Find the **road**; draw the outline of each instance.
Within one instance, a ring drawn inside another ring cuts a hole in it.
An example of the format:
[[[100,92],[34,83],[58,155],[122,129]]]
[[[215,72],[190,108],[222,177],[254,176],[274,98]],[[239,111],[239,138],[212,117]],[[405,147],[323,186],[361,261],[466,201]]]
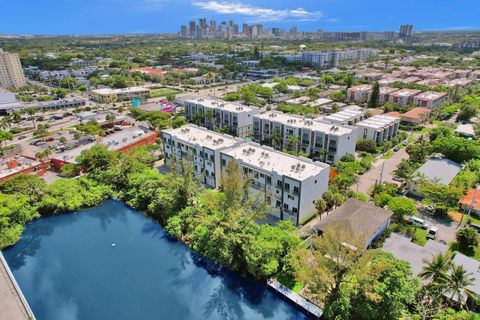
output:
[[[356,191],[361,192],[365,194],[369,194],[374,185],[376,181],[380,179],[383,166],[383,173],[382,182],[395,182],[391,179],[393,178],[393,173],[402,159],[408,159],[408,155],[404,147],[399,150],[392,157],[386,160],[380,160],[375,163],[372,169],[367,172],[359,177],[358,183],[353,185],[352,189]]]

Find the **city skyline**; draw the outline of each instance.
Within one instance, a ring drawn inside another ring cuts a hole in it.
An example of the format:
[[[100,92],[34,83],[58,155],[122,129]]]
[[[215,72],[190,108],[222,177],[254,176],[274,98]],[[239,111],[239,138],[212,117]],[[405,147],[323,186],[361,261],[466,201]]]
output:
[[[193,0],[143,0],[139,1],[119,0],[89,0],[78,2],[67,0],[60,3],[49,0],[39,2],[31,0],[26,0],[21,9],[15,2],[0,2],[0,12],[10,12],[0,20],[0,34],[113,34],[136,33],[177,33],[180,25],[205,17],[209,20],[225,21],[234,20],[238,24],[262,24],[267,28],[276,27],[288,29],[294,26],[300,31],[313,31],[320,29],[327,31],[351,32],[368,31],[397,31],[400,24],[414,24],[416,31],[450,31],[480,29],[480,25],[475,13],[480,11],[480,2],[472,0],[448,0],[440,2],[432,0],[417,1],[411,0],[402,1],[402,7],[409,10],[398,10],[395,3],[376,0],[370,0],[362,3],[352,0],[332,0],[319,2],[314,0],[296,1],[279,0],[275,2],[263,0],[257,1],[246,0],[238,1]],[[380,16],[385,18],[376,19]]]

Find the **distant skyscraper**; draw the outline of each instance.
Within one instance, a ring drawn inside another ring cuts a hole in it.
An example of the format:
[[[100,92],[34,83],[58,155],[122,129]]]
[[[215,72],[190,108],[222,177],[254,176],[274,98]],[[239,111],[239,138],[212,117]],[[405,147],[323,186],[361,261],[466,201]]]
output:
[[[199,18],[199,23],[200,27],[206,29],[207,27],[207,25],[206,18],[201,18],[200,20]]]
[[[278,28],[272,28],[272,34],[276,36],[279,36],[280,34],[280,29]]]
[[[410,38],[412,36],[413,26],[414,25],[408,24],[406,25],[402,25],[400,26],[399,37],[402,39]]]
[[[187,26],[183,25],[181,26],[180,37],[183,38],[187,38]]]
[[[214,20],[210,20],[210,27],[211,31],[215,31],[216,29],[216,21]]]
[[[249,25],[245,23],[242,26],[242,32],[245,37],[250,37],[251,35],[251,29]]]
[[[195,20],[194,22],[193,20],[189,22],[189,32],[190,36],[194,37],[196,32],[196,27]]]
[[[234,35],[238,35],[239,33],[239,28],[238,24],[233,24],[233,33]]]
[[[26,81],[20,61],[19,57],[17,53],[10,53],[3,51],[0,47],[0,87],[12,87],[17,88],[26,85]]]

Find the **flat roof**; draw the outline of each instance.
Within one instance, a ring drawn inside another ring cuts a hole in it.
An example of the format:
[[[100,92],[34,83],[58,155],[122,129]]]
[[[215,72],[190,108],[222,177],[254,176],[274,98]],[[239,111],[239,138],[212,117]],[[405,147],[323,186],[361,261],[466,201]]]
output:
[[[216,109],[221,109],[226,110],[232,112],[249,112],[255,110],[259,110],[259,109],[252,107],[247,106],[243,104],[237,103],[216,99],[206,97],[204,98],[184,99],[180,101],[202,105],[209,108]]]
[[[476,294],[480,294],[480,262],[472,258],[466,256],[458,252],[454,256],[452,263],[458,266],[462,266],[468,273],[470,273],[474,280],[472,285],[467,287]]]
[[[287,114],[277,111],[268,111],[268,112],[254,116],[259,118],[282,123],[282,124],[294,127],[300,128],[304,128],[309,129],[315,131],[324,132],[330,134],[342,135],[351,133],[354,129],[353,127],[347,126],[332,125],[331,123],[322,122],[321,120],[308,119],[297,115],[293,115]]]
[[[233,148],[221,152],[223,153],[252,166],[253,167],[269,172],[273,172],[299,180],[303,180],[319,174],[324,170],[329,170],[330,166],[324,163],[316,162],[306,158],[298,157],[274,150],[273,148],[264,146],[254,143],[245,143]]]
[[[424,163],[416,172],[423,174],[426,178],[430,180],[434,180],[440,184],[448,185],[463,168],[463,166],[449,159],[443,158],[431,158]]]
[[[381,128],[383,127],[399,121],[399,119],[391,116],[385,115],[381,114],[383,115],[377,115],[366,119],[357,123],[357,125],[367,126],[373,128]]]
[[[41,164],[41,162],[35,159],[18,154],[0,157],[0,179],[20,172],[23,170],[28,169]]]
[[[355,119],[355,118],[363,116],[365,114],[361,111],[357,111],[345,108],[343,110],[324,117],[325,120],[332,121],[349,121]]]
[[[449,250],[447,246],[431,240],[429,239],[425,245],[426,246],[421,246],[412,242],[411,239],[393,232],[390,237],[384,243],[382,250],[391,253],[395,258],[406,261],[410,264],[413,274],[418,275],[422,270],[426,263],[432,260],[433,257],[440,253],[445,253]]]
[[[428,91],[426,91],[421,93],[414,97],[417,99],[435,100],[446,96],[446,93],[444,92]]]
[[[92,93],[101,95],[114,94],[130,93],[141,92],[146,92],[150,91],[150,89],[141,87],[129,87],[127,88],[115,89],[105,88],[92,90]]]
[[[193,145],[203,146],[213,150],[230,147],[243,140],[241,140],[225,134],[221,134],[192,124],[189,124],[176,129],[172,129],[162,130],[162,133],[166,133],[178,140],[188,144]]]
[[[353,86],[349,89],[351,90],[358,91],[367,91],[372,90],[372,85],[364,84],[361,85]]]
[[[107,146],[109,150],[117,150],[136,142],[141,140],[148,134],[152,133],[154,131],[151,131],[146,128],[138,126],[134,126],[132,127],[124,127],[122,131],[117,131],[113,134],[104,137],[97,141],[79,146],[73,149],[58,153],[55,153],[52,158],[71,163],[76,163],[76,158],[85,150],[89,149],[98,143]]]
[[[391,93],[399,90],[398,88],[386,87],[380,87],[380,91],[379,89],[380,94],[389,94]]]
[[[392,96],[402,97],[406,97],[414,95],[416,95],[422,92],[421,90],[410,89],[404,88],[406,89],[401,89],[397,91],[391,93]]]
[[[319,106],[331,104],[334,102],[333,100],[325,98],[320,98],[308,103],[313,106]]]

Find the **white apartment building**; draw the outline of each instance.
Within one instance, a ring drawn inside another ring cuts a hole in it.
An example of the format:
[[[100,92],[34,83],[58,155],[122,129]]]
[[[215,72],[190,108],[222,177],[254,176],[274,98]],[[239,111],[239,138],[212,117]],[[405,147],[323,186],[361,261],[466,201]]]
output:
[[[236,160],[241,171],[253,179],[251,189],[253,193],[261,192],[261,196],[265,195],[265,200],[271,204],[272,210],[271,214],[277,219],[284,220],[290,220],[293,224],[297,225],[311,213],[315,211],[315,200],[319,199],[328,188],[329,170],[329,165],[301,157],[297,157],[277,151],[272,148],[253,143],[246,143],[220,151],[222,168],[226,167],[229,161]]]
[[[347,91],[347,97],[351,102],[360,103],[364,103],[368,102],[371,96],[372,92],[372,86],[367,84],[362,84],[364,85],[359,85],[350,87]]]
[[[212,130],[216,128],[223,129],[228,129],[232,134],[241,138],[246,138],[252,135],[253,127],[253,119],[254,115],[259,114],[260,110],[254,107],[250,107],[242,104],[229,102],[210,98],[197,98],[177,101],[184,106],[187,120],[205,127]]]
[[[414,97],[413,103],[416,105],[423,107],[429,108],[431,109],[432,107],[442,103],[446,100],[447,96],[446,92],[426,91],[424,92],[419,94]]]
[[[357,129],[354,127],[337,125],[322,121],[310,119],[296,115],[285,114],[277,111],[271,111],[261,114],[255,115],[253,121],[254,140],[263,143],[267,143],[278,149],[286,149],[307,154],[316,160],[320,160],[327,163],[334,163],[347,153],[354,153],[357,139]],[[280,141],[273,140],[276,135]]]
[[[334,124],[341,125],[349,125],[351,126],[365,119],[365,114],[364,112],[360,110],[356,110],[352,108],[347,107],[342,110],[336,113],[331,114],[327,116],[323,117],[323,120]]]
[[[98,102],[104,102],[109,103],[107,102],[123,101],[133,99],[141,99],[149,97],[150,93],[150,89],[141,87],[128,87],[130,88],[116,89],[111,89],[107,88],[92,90],[90,94],[91,99]]]
[[[0,87],[11,87],[18,88],[22,86],[26,85],[26,80],[24,74],[19,57],[17,53],[11,53],[3,51],[0,47]]]
[[[54,71],[43,71],[39,72],[39,79],[42,81],[55,80],[59,81],[72,75],[69,70],[56,70]]]
[[[0,89],[0,115],[5,115],[13,113],[15,111],[23,108],[23,104],[17,101],[15,94],[7,91],[1,88]]]
[[[170,164],[172,160],[187,159],[189,156],[193,162],[196,175],[202,178],[204,184],[209,187],[214,188],[220,187],[221,183],[220,151],[243,143],[242,140],[226,135],[217,133],[195,125],[190,124],[174,129],[162,130],[163,148],[166,162]]]
[[[374,140],[378,144],[382,143],[381,142],[390,140],[398,134],[400,119],[391,116],[383,115],[377,115],[362,121],[356,124],[358,128],[358,140]]]
[[[405,106],[411,103],[413,103],[414,99],[414,97],[422,92],[421,90],[407,89],[402,89],[397,91],[393,92],[389,95],[389,102],[403,106]]]
[[[302,52],[301,57],[302,63],[306,63],[323,68],[330,68],[352,64],[357,63],[363,63],[370,57],[374,56],[378,54],[378,49],[373,49],[366,48],[362,49],[355,49],[332,51],[306,51]]]

